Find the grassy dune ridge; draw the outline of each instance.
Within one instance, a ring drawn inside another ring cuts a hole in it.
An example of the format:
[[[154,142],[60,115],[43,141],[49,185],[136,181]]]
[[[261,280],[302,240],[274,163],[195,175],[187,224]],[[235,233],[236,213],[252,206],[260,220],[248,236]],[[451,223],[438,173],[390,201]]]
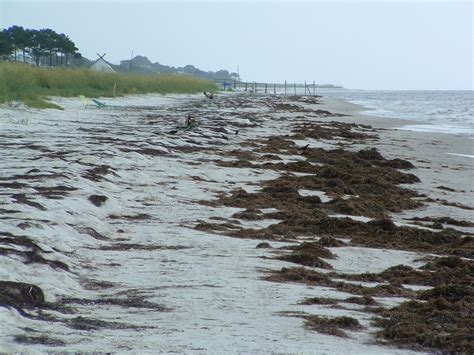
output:
[[[84,95],[88,97],[113,96],[115,87],[115,95],[154,93],[196,93],[204,91],[215,91],[216,87],[213,83],[207,80],[189,76],[163,75],[148,75],[98,72],[87,69],[45,68],[17,63],[0,63],[0,103],[3,103],[20,99],[29,106],[41,108],[48,107],[59,107],[43,100],[49,96],[55,96],[70,97],[80,95]]]

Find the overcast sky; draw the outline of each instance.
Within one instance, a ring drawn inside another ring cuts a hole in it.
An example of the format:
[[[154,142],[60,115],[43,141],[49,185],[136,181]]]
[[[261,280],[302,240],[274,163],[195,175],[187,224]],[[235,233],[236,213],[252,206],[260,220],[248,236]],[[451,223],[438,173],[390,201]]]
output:
[[[59,1],[33,0],[0,0],[0,28],[16,25],[36,29],[49,28],[69,36],[86,58],[96,59],[96,52],[107,53],[106,59],[116,64],[133,54],[146,56],[153,62],[175,66],[190,64],[204,70],[239,70],[243,80],[266,82],[300,82],[304,81],[340,84],[348,88],[377,89],[473,89],[473,1],[440,0],[318,1],[226,1],[176,0],[172,1],[132,0]]]

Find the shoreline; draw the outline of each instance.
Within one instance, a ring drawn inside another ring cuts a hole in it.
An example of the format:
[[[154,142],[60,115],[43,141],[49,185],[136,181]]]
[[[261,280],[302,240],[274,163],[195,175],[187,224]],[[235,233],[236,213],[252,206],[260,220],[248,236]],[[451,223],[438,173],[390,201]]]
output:
[[[364,114],[362,112],[368,110],[365,106],[354,104],[346,100],[341,99],[327,98],[323,97],[322,108],[349,115],[352,118],[339,118],[338,121],[351,122],[358,122],[370,124],[377,128],[390,129],[405,131],[407,135],[414,136],[418,134],[426,139],[433,138],[433,140],[447,140],[452,146],[456,148],[452,153],[466,155],[470,158],[474,156],[474,148],[473,139],[456,133],[413,130],[409,127],[425,126],[429,125],[436,126],[435,124],[430,124],[420,121]],[[460,144],[453,144],[456,140]]]
[[[421,296],[433,308],[431,290],[442,292],[443,281],[449,278],[461,291],[468,273],[458,271],[472,266],[471,244],[457,245],[463,233],[473,233],[474,227],[454,225],[472,219],[472,190],[467,172],[472,171],[470,159],[442,154],[461,144],[457,137],[442,140],[437,135],[395,130],[397,121],[357,114],[353,105],[345,103],[322,104],[312,98],[228,94],[209,101],[195,95],[179,96],[146,95],[106,100],[123,104],[123,110],[86,110],[77,99],[61,99],[65,112],[20,111],[0,107],[6,118],[27,120],[27,124],[3,123],[3,149],[11,154],[2,168],[5,192],[0,201],[9,207],[1,210],[4,226],[0,244],[9,251],[1,257],[2,279],[40,287],[46,301],[27,308],[29,300],[8,310],[0,307],[0,316],[7,326],[2,329],[6,351],[25,351],[35,346],[44,351],[109,349],[116,351],[150,349],[185,352],[198,348],[204,351],[307,351],[383,353],[394,354],[434,350],[426,346],[400,341],[391,346],[375,339],[397,311],[406,316],[403,302],[418,302]],[[201,123],[195,130],[175,132],[176,124],[190,111]],[[97,332],[72,333],[70,329],[101,330],[110,336],[96,336]],[[17,308],[31,314],[34,320],[18,316]],[[23,334],[17,323],[34,330]],[[22,242],[10,250],[13,237]],[[444,350],[457,344],[443,343]],[[450,259],[454,266],[440,265]]]
[[[412,121],[359,114],[363,107],[340,99],[335,106],[330,102],[325,106],[328,110],[339,111],[352,115],[346,122],[368,124],[385,130],[380,132],[381,140],[386,142],[376,145],[377,149],[380,149],[384,156],[402,158],[414,162],[418,167],[415,172],[426,186],[419,190],[429,192],[439,198],[447,195],[454,198],[460,203],[472,204],[474,190],[468,174],[474,170],[474,162],[472,158],[474,154],[474,147],[472,139],[449,133],[440,133],[402,130],[398,128],[408,125],[421,123],[417,121]],[[465,191],[465,193],[450,194],[446,191],[441,191],[436,187],[444,185],[456,190]],[[434,172],[430,170],[433,165],[437,168]],[[466,218],[470,216],[463,213]]]
[[[447,123],[434,122],[423,120],[413,119],[397,116],[396,112],[393,112],[390,116],[380,115],[371,112],[374,111],[383,110],[383,107],[364,106],[363,104],[354,103],[347,99],[342,99],[331,97],[325,97],[325,99],[333,103],[339,101],[348,103],[344,106],[349,105],[351,111],[355,111],[358,115],[374,117],[381,119],[393,120],[397,122],[401,120],[399,129],[404,130],[414,131],[428,133],[434,133],[455,135],[469,139],[474,139],[474,131],[472,125],[471,127],[464,125],[455,125]]]

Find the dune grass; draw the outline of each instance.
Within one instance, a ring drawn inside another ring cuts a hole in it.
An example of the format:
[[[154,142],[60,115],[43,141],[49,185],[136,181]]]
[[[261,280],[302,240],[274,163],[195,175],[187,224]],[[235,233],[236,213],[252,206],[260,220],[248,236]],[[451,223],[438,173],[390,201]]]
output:
[[[116,96],[131,94],[160,93],[197,93],[205,91],[216,91],[216,86],[210,81],[190,76],[164,75],[149,75],[114,73],[105,73],[93,71],[89,69],[50,68],[37,67],[20,63],[5,63],[0,63],[0,103],[11,102],[19,99],[28,106],[40,108],[58,108],[60,107],[47,101],[47,97],[54,96],[70,97],[81,95],[89,97],[109,97],[114,96],[114,86]]]

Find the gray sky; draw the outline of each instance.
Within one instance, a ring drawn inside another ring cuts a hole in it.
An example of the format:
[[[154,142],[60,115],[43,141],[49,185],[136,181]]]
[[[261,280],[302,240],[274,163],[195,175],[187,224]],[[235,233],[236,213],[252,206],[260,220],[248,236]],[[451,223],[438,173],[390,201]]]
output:
[[[47,28],[69,35],[84,56],[94,60],[97,52],[107,52],[106,59],[113,63],[130,58],[131,53],[147,56],[152,62],[176,66],[191,64],[203,70],[225,69],[236,72],[239,65],[242,80],[266,82],[305,81],[340,84],[348,88],[377,89],[473,89],[473,1],[440,0],[318,1],[205,1],[99,0],[95,1],[0,0],[0,28],[15,25],[36,29]]]

